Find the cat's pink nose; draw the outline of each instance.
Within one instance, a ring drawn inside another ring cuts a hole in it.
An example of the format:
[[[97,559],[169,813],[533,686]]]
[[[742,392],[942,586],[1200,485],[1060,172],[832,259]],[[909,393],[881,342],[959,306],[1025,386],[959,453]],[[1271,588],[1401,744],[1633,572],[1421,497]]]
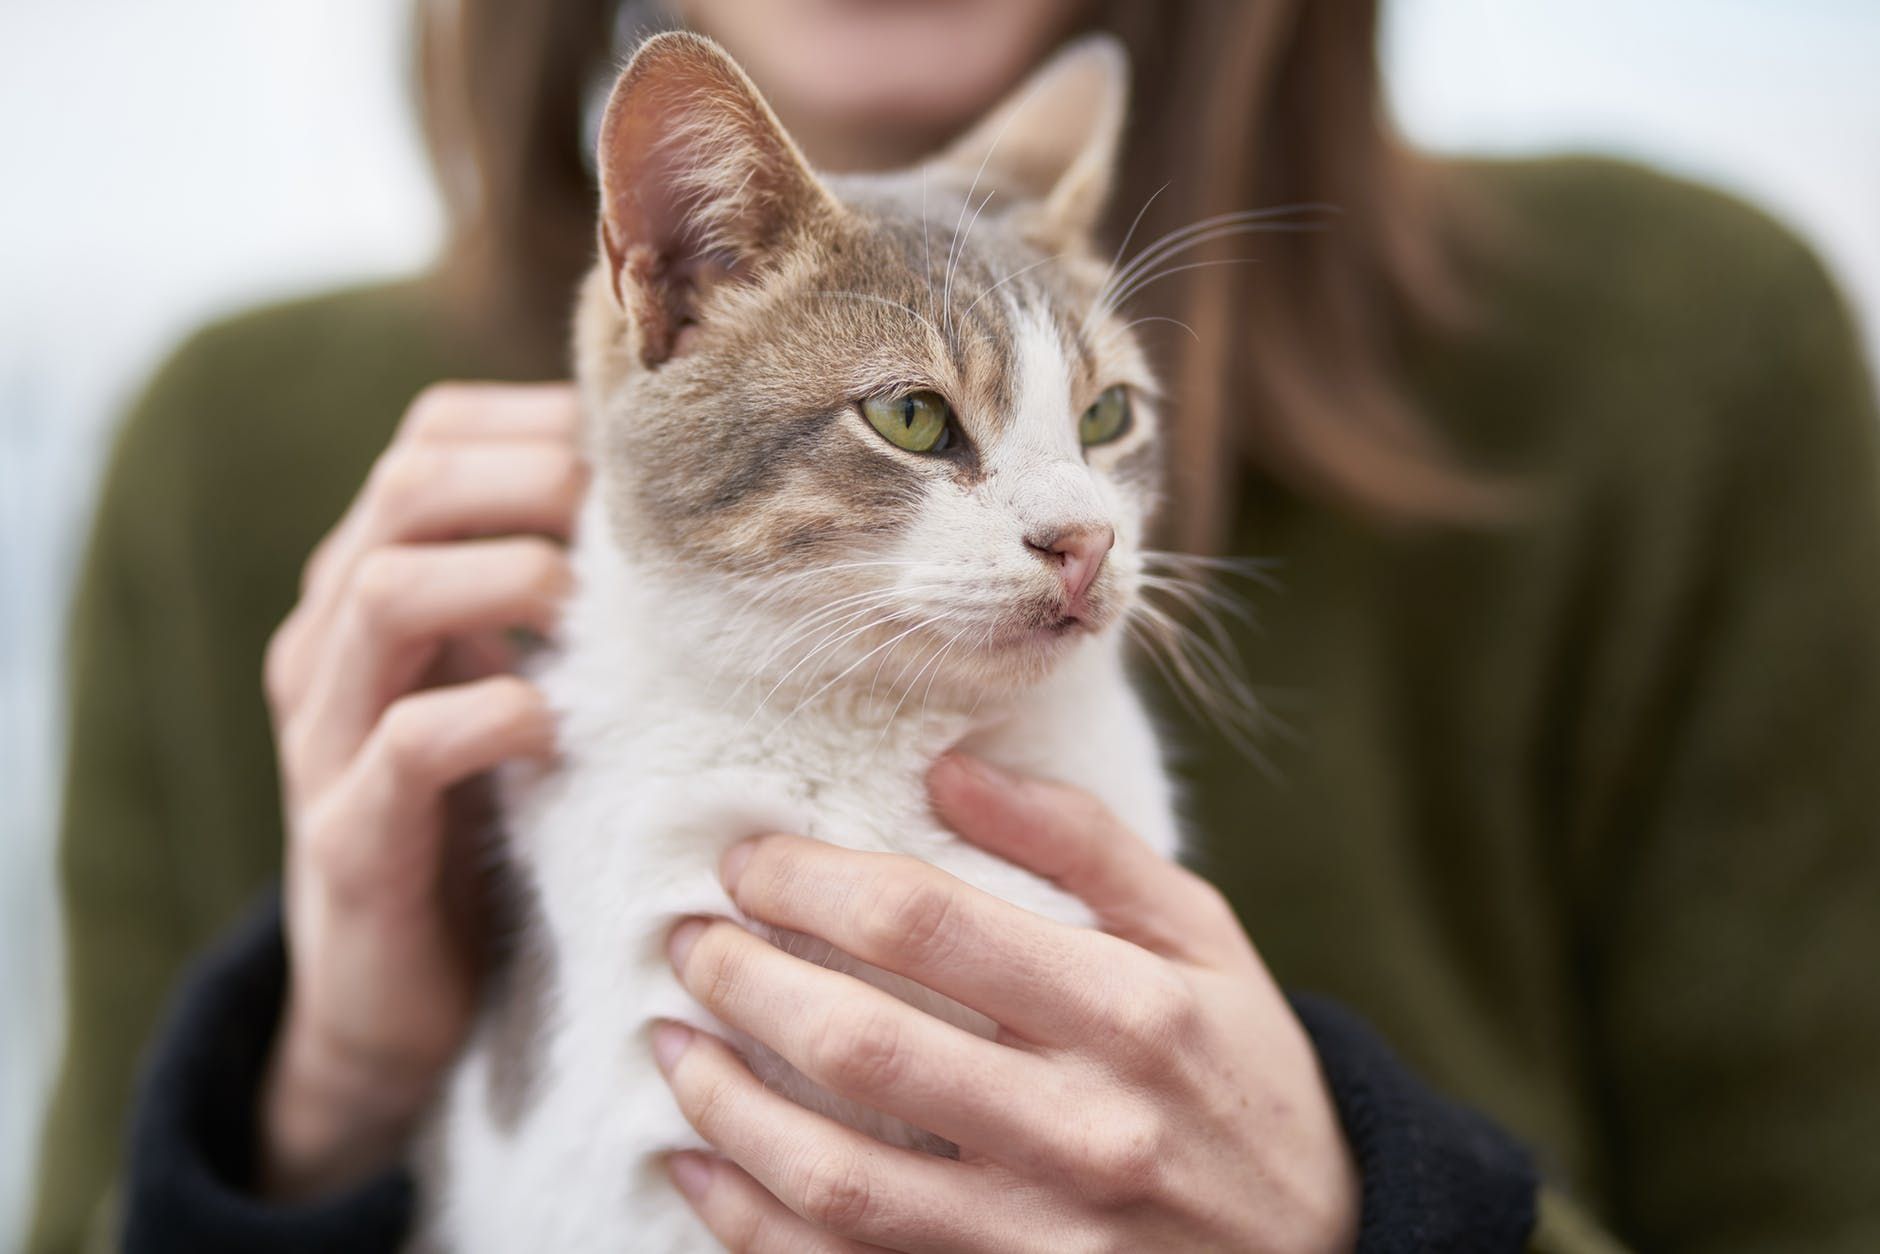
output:
[[[1047,561],[1057,567],[1065,589],[1069,608],[1073,614],[1082,609],[1085,596],[1097,577],[1115,539],[1114,529],[1108,525],[1074,527],[1027,537],[1026,544]]]

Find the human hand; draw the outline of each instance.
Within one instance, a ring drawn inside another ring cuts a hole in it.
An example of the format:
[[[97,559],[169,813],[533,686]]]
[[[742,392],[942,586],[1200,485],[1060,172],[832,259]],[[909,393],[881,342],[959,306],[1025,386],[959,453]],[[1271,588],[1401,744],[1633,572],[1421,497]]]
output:
[[[560,539],[569,534],[585,477],[575,446],[577,405],[570,387],[452,384],[430,388],[414,402],[356,500],[308,561],[300,600],[268,646],[266,683],[282,777],[287,837],[284,901],[290,991],[262,1100],[263,1187],[274,1196],[300,1198],[345,1186],[391,1161],[467,1035],[478,993],[477,894],[460,783],[508,759],[550,753],[552,724],[537,690],[512,674],[508,629],[548,630],[570,576]]]
[[[668,1163],[675,1181],[713,1232],[733,1251],[891,1250],[1350,1250],[1358,1227],[1359,1180],[1311,1044],[1223,898],[1200,878],[1154,854],[1086,793],[950,757],[929,778],[936,810],[963,837],[1046,877],[1089,904],[1103,931],[1060,925],[1012,906],[912,858],[860,853],[792,836],[765,836],[732,849],[721,870],[732,899],[748,917],[815,937],[976,1009],[1001,1025],[994,1041],[951,1027],[856,979],[792,957],[730,921],[686,920],[671,935],[671,957],[684,985],[720,1020],[770,1047],[822,1086],[956,1142],[958,1161],[885,1146],[768,1091],[722,1041],[674,1023],[657,1026],[653,1046],[687,1120],[723,1155],[677,1154]]]

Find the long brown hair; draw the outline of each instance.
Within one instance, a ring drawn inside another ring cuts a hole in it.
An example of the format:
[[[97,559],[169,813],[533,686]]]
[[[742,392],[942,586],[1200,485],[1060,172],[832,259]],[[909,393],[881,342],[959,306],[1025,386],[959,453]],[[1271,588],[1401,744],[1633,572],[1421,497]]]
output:
[[[1248,246],[1235,236],[1207,242],[1180,257],[1181,265],[1257,255],[1258,265],[1193,265],[1156,282],[1137,304],[1158,357],[1172,390],[1169,542],[1198,552],[1219,548],[1245,474],[1258,473],[1294,492],[1391,519],[1468,515],[1487,506],[1487,488],[1455,467],[1410,405],[1397,355],[1405,329],[1453,321],[1462,305],[1452,254],[1459,203],[1441,168],[1410,150],[1390,127],[1376,59],[1377,0],[1097,0],[1083,25],[1114,31],[1131,51],[1135,102],[1110,232],[1142,243],[1219,213],[1292,205],[1326,206],[1316,228]],[[472,302],[497,314],[510,341],[536,345],[545,363],[559,351],[571,289],[591,260],[594,190],[583,148],[583,113],[616,59],[620,0],[420,0],[418,42],[424,123],[450,226],[444,273],[472,289]]]

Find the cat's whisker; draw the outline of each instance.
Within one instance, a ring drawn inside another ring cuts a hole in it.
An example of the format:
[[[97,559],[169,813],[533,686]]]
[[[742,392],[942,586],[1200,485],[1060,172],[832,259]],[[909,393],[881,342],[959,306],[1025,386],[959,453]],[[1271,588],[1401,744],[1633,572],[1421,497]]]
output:
[[[760,700],[741,726],[741,731],[749,728],[763,712],[769,702],[785,684],[790,676],[806,664],[830,642],[825,642],[797,662],[784,677],[775,682]],[[855,629],[834,643],[839,643],[892,623],[903,616],[896,612],[890,612]]]
[[[1093,308],[1098,311],[1114,310],[1126,302],[1130,295],[1145,286],[1164,264],[1207,244],[1223,239],[1253,235],[1284,233],[1294,233],[1315,228],[1270,224],[1252,224],[1220,227],[1200,235],[1156,259],[1156,265],[1143,267],[1113,285],[1100,298]]]
[[[1320,223],[1289,223],[1282,221],[1289,215],[1317,212],[1329,215],[1338,212],[1335,206],[1322,203],[1303,203],[1256,210],[1241,210],[1212,215],[1168,232],[1148,244],[1119,271],[1114,266],[1105,287],[1105,292],[1127,282],[1132,275],[1194,245],[1196,238],[1218,229],[1244,226],[1258,230],[1262,224],[1271,224],[1271,229],[1319,229]]]
[[[768,734],[772,735],[803,709],[811,705],[826,692],[876,653],[891,647],[915,632],[942,621],[949,615],[942,613],[917,623],[866,653],[799,702],[787,715],[771,728]]]
[[[886,559],[840,562],[804,570],[792,571],[769,568],[727,580],[728,584],[743,593],[745,609],[761,608],[772,602],[812,595],[813,589],[807,590],[800,586],[803,582],[858,570],[936,570],[935,563],[928,561]]]
[[[1004,607],[1005,602],[999,599],[985,605],[962,601],[957,587],[948,585],[941,589],[947,593],[946,604],[937,607],[929,605],[911,607],[914,612],[924,613],[930,610],[936,611],[936,617],[929,621],[940,622],[952,619],[965,619],[971,624]],[[894,658],[885,655],[877,665],[868,690],[871,703],[879,688],[882,675],[888,663]],[[891,683],[898,685],[913,660],[908,660]]]
[[[933,669],[933,674],[929,681],[928,695],[930,695],[932,682],[939,674],[937,664],[944,658],[954,642],[971,629],[972,624],[967,624],[929,655],[928,660],[907,684],[898,700],[884,722],[882,730],[870,752],[871,757],[879,751],[893,727],[901,709],[914,688],[918,686],[922,675]],[[910,660],[896,676],[894,683],[899,688]],[[921,712],[921,724],[924,728],[926,700],[924,696]]]
[[[1182,248],[1191,247],[1194,239],[1224,228],[1243,227],[1256,228],[1262,224],[1283,222],[1287,214],[1296,211],[1287,208],[1278,210],[1233,211],[1211,215],[1167,232],[1149,243],[1126,263],[1111,269],[1106,286],[1113,288],[1127,281],[1130,276],[1147,268]]]
[[[1238,754],[1270,774],[1273,769],[1270,759],[1258,742],[1277,730],[1258,706],[1243,712],[1210,687],[1173,634],[1142,622],[1131,623],[1129,632],[1184,710],[1197,721],[1214,727]]]
[[[987,287],[960,313],[960,318],[963,322],[981,302],[994,291],[1008,283],[1039,267],[1058,261],[1064,256],[1060,253],[1033,261]]]
[[[764,583],[769,584],[816,577],[847,570],[863,568],[898,567],[913,567],[931,565],[931,560],[899,559],[888,558],[843,561],[799,570],[783,570],[779,572],[776,564],[763,568],[761,576]]]
[[[1239,650],[1226,626],[1212,608],[1204,603],[1185,601],[1184,605],[1191,617],[1200,624],[1200,631],[1188,630],[1197,647],[1207,643],[1212,645],[1210,653],[1218,661],[1212,667],[1239,691],[1243,691],[1246,701],[1252,701],[1251,690],[1238,666]]]
[[[803,613],[811,614],[874,597],[900,597],[911,598],[926,592],[945,589],[952,585],[944,572],[933,570],[929,564],[921,563],[933,577],[914,582],[900,582],[853,591],[835,599],[803,607]],[[761,626],[774,622],[774,615],[783,609],[774,603],[784,594],[800,600],[813,595],[813,589],[775,589],[771,594],[753,593],[741,614]]]
[[[726,642],[740,653],[751,636],[776,626],[780,617],[784,619],[784,630],[773,641],[773,645],[787,644],[797,632],[808,629],[856,604],[876,599],[887,599],[887,590],[878,589],[863,593],[856,593],[808,610],[793,618],[786,617],[782,608],[756,604],[744,607],[724,629],[731,638]]]
[[[872,705],[878,688],[882,672],[887,664],[892,659],[891,655],[884,655],[871,676],[868,691],[868,702]]]
[[[1182,612],[1199,624],[1199,630],[1207,633],[1207,637],[1224,660],[1237,656],[1233,638],[1212,605],[1189,588],[1165,584],[1148,586],[1165,594],[1181,605]],[[1195,631],[1184,623],[1184,630]],[[1179,622],[1172,614],[1169,619]]]
[[[1164,656],[1164,646],[1162,640],[1150,630],[1145,621],[1133,615],[1124,620],[1125,633],[1140,646],[1140,651],[1155,667],[1161,676],[1167,689],[1189,715],[1199,722],[1211,722],[1211,716],[1201,709],[1194,694],[1190,690],[1190,685],[1176,674]]]
[[[928,313],[931,318],[937,311],[937,300],[932,281],[931,232],[931,222],[928,211],[929,166],[924,165],[920,168],[921,182],[921,217],[924,257],[923,277],[926,285],[928,300]]]
[[[1148,210],[1163,191],[1170,185],[1165,181],[1146,198],[1132,220],[1105,271],[1106,276],[1105,289],[1116,274],[1122,258]]]
[[[949,245],[946,275],[942,298],[950,305],[951,280],[960,236],[960,225],[963,221],[992,158],[1012,125],[1029,104],[1037,88],[1035,84],[1030,90],[1005,117],[987,148],[969,186],[955,225],[953,239]],[[986,201],[990,201],[992,194],[989,190]],[[986,202],[980,202],[981,210]],[[954,324],[949,320],[949,329]]]
[[[996,623],[989,619],[980,624],[978,636],[969,647],[976,652],[981,652],[993,641]],[[990,689],[988,685],[981,683],[975,685],[976,691],[973,701],[964,714],[964,720],[969,726]],[[982,670],[982,666],[976,666],[975,670]]]
[[[1194,633],[1172,629],[1170,637],[1178,646],[1182,655],[1192,660],[1194,670],[1205,678],[1205,691],[1217,712],[1224,716],[1222,722],[1239,727],[1250,735],[1264,728],[1262,709],[1251,688],[1232,662],[1217,653]]]
[[[929,585],[922,587],[885,589],[857,595],[856,599],[848,599],[848,605],[833,606],[835,615],[841,615],[839,622],[828,623],[829,611],[814,611],[800,628],[792,631],[750,668],[746,678],[731,695],[735,696],[756,677],[767,673],[769,666],[815,631],[823,632],[823,638],[778,683],[786,681],[795,670],[826,648],[844,643],[856,633],[837,637],[848,625],[888,604],[903,600],[910,594],[936,589],[944,585]],[[862,603],[855,609],[857,599]]]
[[[958,263],[963,256],[966,244],[981,213],[996,193],[995,189],[989,191],[974,210],[966,225],[964,238],[956,238],[956,247],[950,251],[943,289],[943,306],[948,312],[947,322],[950,329],[958,326],[960,320],[951,315],[951,286]]]
[[[1125,270],[1111,277],[1097,295],[1085,315],[1085,325],[1116,310],[1135,294],[1163,275],[1178,272],[1178,268],[1157,268],[1194,249],[1230,237],[1263,234],[1287,234],[1321,230],[1321,224],[1253,221],[1228,221],[1206,225],[1198,224],[1191,234],[1135,259]]]
[[[832,629],[829,635],[794,664],[771,687],[760,701],[746,722],[746,727],[760,715],[772,697],[805,665],[816,656],[828,649],[839,645],[904,616],[904,610],[891,610],[887,615],[866,621],[862,626],[844,631],[841,627]]]
[[[722,676],[725,667],[734,663],[745,666],[747,676],[730,695],[733,699],[750,683],[767,673],[771,664],[816,631],[837,631],[863,614],[891,602],[946,589],[946,582],[925,582],[862,590],[806,610],[803,615],[787,624],[779,637],[753,666],[745,664],[745,644],[755,632],[777,626],[763,603],[776,597],[778,589],[753,591],[732,623],[725,628],[727,635],[720,650],[721,660],[713,681]],[[882,566],[897,568],[931,567],[931,563],[893,560],[838,563],[797,574],[815,575],[843,569]],[[841,616],[846,609],[847,615],[834,624],[828,621]]]
[[[1222,588],[1219,583],[1225,576],[1225,572],[1208,572],[1200,573],[1176,567],[1145,564],[1137,576],[1146,583],[1160,583],[1179,586],[1221,604],[1241,604],[1240,598]],[[1254,575],[1248,575],[1250,579],[1269,585]]]
[[[888,653],[878,662],[874,672],[871,676],[868,692],[868,701],[872,704],[880,684],[881,676],[887,664],[893,660],[893,653]],[[901,676],[905,674],[906,666],[912,663],[908,662],[903,664],[902,670],[897,673],[894,683],[898,684]],[[943,609],[936,621],[952,616],[948,610]]]
[[[1156,563],[1199,567],[1224,573],[1263,577],[1265,572],[1277,568],[1281,563],[1279,559],[1263,557],[1224,557],[1161,549],[1145,548],[1138,552],[1143,560]]]
[[[920,660],[923,655],[917,652],[915,656],[904,661],[892,682],[892,688],[900,689],[910,667]],[[875,678],[878,681],[882,667],[878,666]],[[943,612],[943,618],[952,616]],[[902,700],[905,700],[905,690],[903,689],[904,694]],[[892,722],[892,715],[888,721]],[[874,688],[871,684],[871,693]],[[897,703],[896,710],[900,707]],[[887,659],[884,659],[884,666]]]
[[[923,592],[943,589],[944,585],[933,584],[921,586],[887,589],[846,599],[835,607],[835,615],[847,614],[840,623],[828,623],[830,615],[816,611],[806,616],[799,627],[793,627],[759,663],[756,669],[761,672],[771,661],[799,643],[813,631],[837,631],[857,617],[886,605],[904,602],[911,596]]]
[[[1124,291],[1135,289],[1143,277],[1161,265],[1207,244],[1223,239],[1241,236],[1314,232],[1323,229],[1317,224],[1253,222],[1216,225],[1159,252],[1154,257],[1139,259],[1126,274],[1116,276],[1099,296],[1096,308],[1115,308],[1125,300]]]
[[[1165,593],[1177,600],[1197,615],[1218,611],[1229,615],[1249,626],[1253,626],[1251,613],[1243,602],[1222,590],[1206,584],[1143,573],[1140,577],[1143,586],[1152,591]]]
[[[1117,306],[1138,294],[1153,283],[1180,273],[1218,266],[1260,264],[1260,258],[1232,258],[1212,259],[1189,263],[1160,270],[1140,281],[1134,281],[1127,290],[1119,294],[1115,302],[1106,306],[1097,313],[1097,317],[1107,316]]]
[[[933,666],[928,678],[917,722],[918,727],[923,733],[926,725],[929,704],[931,699],[934,685],[942,671],[942,664],[959,640],[972,630],[973,624],[969,624],[953,635],[941,648],[934,660]],[[894,716],[890,714],[890,726]],[[920,679],[917,674],[915,683]]]
[[[1192,553],[1183,551],[1146,548],[1139,551],[1144,560],[1167,563],[1204,566],[1213,569],[1225,569],[1237,571],[1247,569],[1267,569],[1278,565],[1277,559],[1254,557],[1223,557]]]
[[[1185,712],[1197,722],[1218,727],[1222,720],[1214,708],[1216,700],[1204,697],[1199,688],[1200,680],[1180,658],[1165,633],[1146,620],[1133,618],[1127,622],[1126,631],[1162,677],[1165,686]]]
[[[877,294],[838,290],[812,290],[802,294],[830,298],[838,298],[845,297],[884,305],[916,319],[926,327],[936,338],[944,342],[945,338],[931,319],[905,304]]]
[[[1272,764],[1256,740],[1271,730],[1271,721],[1236,664],[1233,650],[1200,638],[1178,621],[1147,601],[1138,601],[1126,629],[1140,642],[1178,699],[1191,714],[1212,724],[1244,756],[1269,771]]]
[[[1176,318],[1158,315],[1141,317],[1134,320],[1125,325],[1124,329],[1126,333],[1138,326],[1153,323],[1168,323],[1183,329],[1194,339],[1196,343],[1200,343],[1200,337],[1188,323]]]
[[[770,660],[798,639],[859,602],[868,602],[862,608],[862,613],[877,603],[894,599],[891,590],[878,589],[844,598],[812,610],[790,623],[768,653],[750,670],[752,674],[759,674]],[[721,650],[727,660],[741,659],[745,644],[753,634],[773,624],[774,620],[747,606],[727,629],[736,633]]]
[[[813,596],[814,589],[780,587],[767,591],[752,592],[740,615],[761,624],[768,621],[768,617],[785,610],[778,602],[786,596],[800,600]],[[915,585],[898,584],[879,586],[855,591],[830,601],[820,602],[806,608],[806,612],[830,609],[845,603],[871,596],[911,590]]]
[[[1272,573],[1280,568],[1281,563],[1273,559],[1246,557],[1229,558],[1208,556],[1161,550],[1142,550],[1139,555],[1146,566],[1163,575],[1176,575],[1192,579],[1196,577],[1186,572],[1198,571],[1210,578],[1234,578],[1247,580],[1270,592],[1282,591],[1281,586]]]
[[[745,676],[727,697],[728,701],[736,698],[749,686],[768,673],[772,664],[782,659],[793,648],[820,632],[819,643],[811,647],[799,661],[799,665],[813,657],[824,644],[839,643],[834,637],[852,624],[892,603],[894,598],[883,596],[845,611],[841,609],[812,616],[772,645],[757,661],[747,667]],[[733,655],[732,650],[726,650],[728,657]],[[738,652],[743,651],[741,639]]]

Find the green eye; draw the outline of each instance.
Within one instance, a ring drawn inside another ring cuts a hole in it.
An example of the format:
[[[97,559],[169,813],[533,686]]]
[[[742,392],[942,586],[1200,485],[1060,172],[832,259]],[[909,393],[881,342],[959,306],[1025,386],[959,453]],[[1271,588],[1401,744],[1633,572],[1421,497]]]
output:
[[[1086,447],[1109,443],[1119,438],[1130,429],[1132,414],[1127,390],[1120,385],[1107,388],[1079,419],[1079,441]]]
[[[951,412],[946,400],[931,391],[919,391],[897,396],[870,397],[861,402],[862,413],[879,433],[896,446],[917,453],[940,452],[952,443]]]

